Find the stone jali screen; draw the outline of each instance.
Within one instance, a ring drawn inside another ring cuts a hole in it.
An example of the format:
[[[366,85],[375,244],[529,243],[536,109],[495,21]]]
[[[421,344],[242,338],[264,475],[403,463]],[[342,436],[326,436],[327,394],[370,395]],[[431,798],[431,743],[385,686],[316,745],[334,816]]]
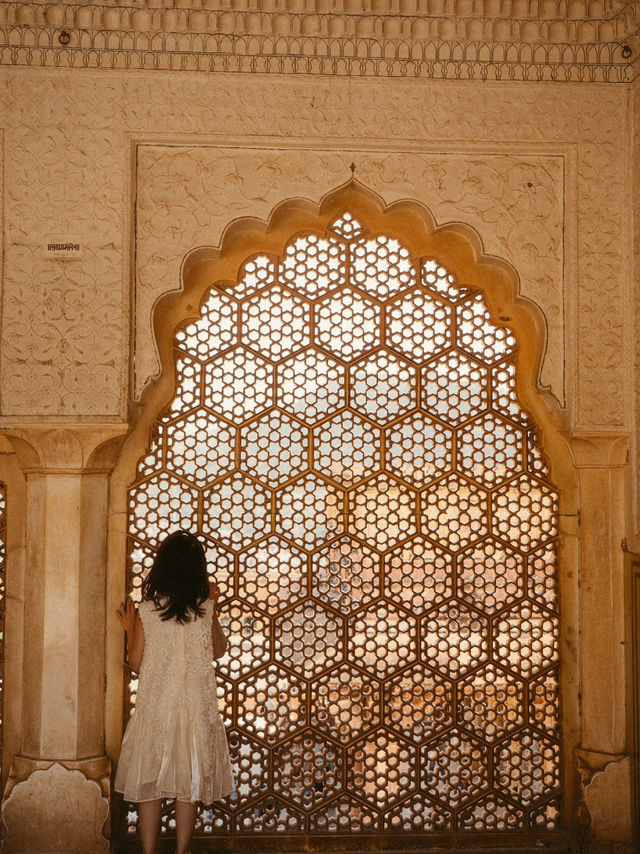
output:
[[[207,548],[210,570],[223,590],[222,619],[230,638],[230,650],[218,667],[220,701],[237,776],[238,794],[199,813],[197,833],[233,836],[356,833],[555,830],[560,820],[557,575],[556,570],[557,499],[528,414],[519,406],[515,392],[516,341],[510,332],[493,324],[480,292],[457,281],[454,268],[429,257],[413,258],[397,239],[369,232],[347,212],[325,232],[294,235],[281,256],[252,255],[242,265],[236,282],[217,282],[204,297],[200,317],[179,325],[175,338],[177,386],[174,398],[156,422],[150,446],[130,492],[129,572],[136,599],[159,538],[177,527],[199,532]],[[136,832],[136,808],[129,808],[127,830]],[[164,831],[171,831],[172,815],[167,811]]]

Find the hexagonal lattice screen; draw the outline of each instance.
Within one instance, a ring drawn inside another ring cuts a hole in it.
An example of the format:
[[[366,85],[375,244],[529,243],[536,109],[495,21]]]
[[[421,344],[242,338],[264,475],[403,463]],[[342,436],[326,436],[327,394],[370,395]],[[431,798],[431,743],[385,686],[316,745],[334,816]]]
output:
[[[399,240],[369,232],[347,212],[324,233],[295,234],[280,256],[252,254],[239,269],[237,282],[215,284],[204,297],[200,316],[180,324],[175,336],[176,394],[158,420],[130,493],[130,581],[136,598],[160,537],[177,526],[198,530],[207,547],[211,571],[223,589],[222,618],[230,635],[230,651],[218,667],[221,708],[227,720],[239,791],[233,796],[200,812],[198,833],[225,836],[554,830],[559,822],[558,632],[556,573],[557,499],[529,416],[518,404],[515,389],[516,339],[490,317],[481,292],[456,278],[455,264],[412,256]],[[128,829],[135,834],[135,808],[130,808]]]

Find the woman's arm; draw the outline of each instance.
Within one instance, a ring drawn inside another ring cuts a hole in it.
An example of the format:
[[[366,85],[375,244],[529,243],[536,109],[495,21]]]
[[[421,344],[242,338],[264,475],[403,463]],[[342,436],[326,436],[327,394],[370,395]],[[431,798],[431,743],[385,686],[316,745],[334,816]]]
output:
[[[116,612],[119,619],[127,635],[127,642],[128,662],[131,668],[135,673],[139,672],[142,661],[144,650],[144,631],[142,621],[133,602],[128,598]]]
[[[209,598],[213,600],[214,610],[212,624],[212,636],[213,654],[215,659],[221,658],[224,654],[227,648],[227,639],[220,625],[218,617],[217,606],[219,595],[219,590],[215,582],[210,582],[210,594]]]

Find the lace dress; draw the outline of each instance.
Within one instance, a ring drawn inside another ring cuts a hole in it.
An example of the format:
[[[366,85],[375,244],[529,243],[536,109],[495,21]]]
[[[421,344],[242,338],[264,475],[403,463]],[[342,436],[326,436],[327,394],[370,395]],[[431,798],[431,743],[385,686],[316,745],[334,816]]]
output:
[[[144,652],[140,671],[135,710],[127,725],[114,786],[127,801],[138,802],[164,798],[176,798],[209,804],[233,792],[235,788],[231,768],[225,729],[219,714],[211,635],[214,604],[212,600],[206,600],[204,616],[181,625],[175,620],[162,621],[153,602],[143,601],[139,607],[145,638]]]

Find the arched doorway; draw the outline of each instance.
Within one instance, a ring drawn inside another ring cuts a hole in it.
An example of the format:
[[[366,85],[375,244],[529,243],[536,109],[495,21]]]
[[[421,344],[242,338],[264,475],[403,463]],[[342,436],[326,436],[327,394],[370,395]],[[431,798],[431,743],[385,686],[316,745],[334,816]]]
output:
[[[224,837],[233,847],[309,839],[320,848],[338,836],[369,835],[390,839],[428,832],[435,836],[467,833],[535,835],[559,829],[561,816],[556,538],[557,500],[531,415],[521,404],[516,386],[519,353],[514,314],[491,315],[486,302],[513,305],[512,282],[503,267],[477,258],[469,242],[454,230],[427,239],[410,208],[382,218],[361,205],[344,203],[311,227],[291,228],[277,246],[254,252],[249,240],[211,286],[214,262],[192,258],[202,302],[174,331],[175,380],[129,494],[129,580],[136,596],[160,535],[178,526],[200,531],[208,546],[212,570],[223,587],[232,651],[219,669],[221,696],[240,785],[237,796],[201,813],[200,834]],[[129,811],[129,831],[135,831],[135,810]]]

